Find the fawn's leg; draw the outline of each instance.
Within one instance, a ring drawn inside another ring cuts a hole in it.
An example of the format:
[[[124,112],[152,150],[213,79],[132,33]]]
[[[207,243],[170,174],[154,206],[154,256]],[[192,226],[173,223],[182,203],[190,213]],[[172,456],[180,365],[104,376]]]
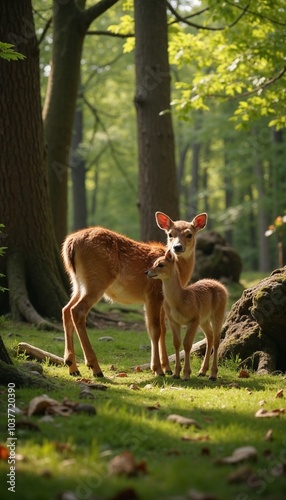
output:
[[[201,376],[205,376],[207,371],[208,371],[209,367],[210,356],[212,351],[214,338],[213,337],[213,331],[211,325],[209,321],[205,321],[201,326],[205,334],[207,343],[206,346],[206,350],[204,358],[198,375]],[[213,372],[210,377],[210,379],[215,380],[216,378],[216,373],[214,377],[213,376]]]
[[[175,350],[175,368],[173,376],[174,378],[178,379],[180,378],[181,366],[180,354],[181,340],[181,328],[179,324],[175,322],[169,317],[168,318],[172,334],[174,348]]]
[[[172,375],[172,371],[170,365],[165,343],[166,331],[165,312],[164,307],[161,307],[160,321],[161,327],[161,332],[159,340],[159,350],[160,360],[162,368],[166,374]]]
[[[150,366],[152,371],[157,375],[164,375],[161,364],[160,360],[159,351],[159,341],[161,333],[161,323],[160,318],[161,312],[161,302],[155,301],[153,296],[151,301],[151,299],[145,302],[145,313],[146,325],[149,336],[151,343],[151,361]]]
[[[71,314],[71,307],[77,302],[79,298],[79,294],[76,292],[71,298],[67,305],[62,309],[62,313],[63,323],[65,338],[65,345],[64,360],[65,364],[69,366],[69,371],[70,375],[80,375],[76,362],[74,344],[74,329],[75,331],[74,325]]]
[[[183,343],[185,354],[184,366],[183,373],[183,379],[187,381],[190,377],[191,372],[190,359],[190,353],[196,333],[199,323],[200,322],[196,320],[192,320],[187,326],[187,328],[185,336]]]

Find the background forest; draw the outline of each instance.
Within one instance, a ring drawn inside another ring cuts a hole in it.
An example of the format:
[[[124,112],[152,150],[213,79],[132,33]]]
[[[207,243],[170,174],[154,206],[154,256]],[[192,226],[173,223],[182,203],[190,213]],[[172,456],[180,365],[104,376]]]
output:
[[[66,299],[67,285],[59,259],[58,249],[67,233],[89,225],[103,225],[137,239],[151,240],[164,237],[154,222],[154,210],[166,211],[172,218],[192,219],[196,213],[206,211],[209,216],[208,229],[218,231],[241,255],[244,269],[266,272],[278,266],[277,240],[284,240],[286,170],[285,165],[285,6],[283,1],[171,1],[67,0],[25,0],[20,9],[16,2],[2,2],[1,42],[11,43],[25,58],[17,62],[1,59],[3,112],[2,127],[3,149],[0,180],[1,200],[0,222],[5,226],[1,240],[8,249],[0,265],[0,271],[7,276],[13,308],[28,317],[21,296],[29,296],[44,316],[57,318]],[[46,307],[51,295],[55,296],[53,306]],[[272,228],[269,239],[264,235],[271,224]],[[55,229],[54,238],[50,215]],[[21,274],[21,288],[17,280]],[[43,117],[43,133],[40,113]]]
[[[207,211],[209,215],[208,228],[222,233],[241,255],[245,269],[269,270],[278,265],[276,250],[276,237],[266,238],[264,233],[277,216],[285,214],[285,190],[286,186],[285,149],[285,12],[282,3],[266,2],[197,2],[173,1],[168,4],[169,46],[177,175],[181,218],[191,219],[195,213]],[[100,224],[114,229],[139,239],[137,180],[138,176],[135,108],[133,100],[135,92],[134,38],[128,36],[134,33],[133,2],[119,2],[97,20],[95,28],[85,38],[81,63],[81,79],[71,152],[72,160],[69,179],[69,231],[84,225]],[[51,15],[51,2],[35,2],[35,20],[40,44],[42,95],[44,101],[50,68],[49,64],[53,40],[50,27],[47,23]],[[71,191],[79,163],[85,169],[86,211],[76,214],[85,207],[83,198],[72,198],[85,195]],[[108,36],[110,32],[127,36]],[[232,26],[221,31],[220,26]]]

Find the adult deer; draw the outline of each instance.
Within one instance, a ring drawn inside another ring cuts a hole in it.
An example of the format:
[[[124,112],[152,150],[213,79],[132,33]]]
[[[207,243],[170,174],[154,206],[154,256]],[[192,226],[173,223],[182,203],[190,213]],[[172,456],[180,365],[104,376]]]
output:
[[[92,369],[94,376],[103,377],[96,355],[93,350],[86,331],[86,318],[90,309],[104,296],[110,300],[125,304],[138,303],[144,303],[146,324],[151,343],[151,368],[156,375],[163,375],[166,371],[172,374],[165,345],[165,334],[166,330],[163,303],[162,285],[160,281],[149,280],[145,272],[159,256],[164,255],[166,248],[162,243],[149,243],[137,242],[125,236],[101,227],[92,227],[74,232],[66,238],[63,244],[62,251],[63,263],[72,283],[72,293],[70,301],[63,309],[63,323],[65,334],[65,350],[64,359],[71,375],[78,375],[79,371],[76,362],[73,338],[74,330],[77,332],[84,355],[86,365]],[[195,247],[196,233],[205,227],[208,218],[205,213],[197,215],[191,222],[181,221],[174,221],[169,217],[161,212],[157,212],[155,216],[158,226],[168,234],[168,244],[178,255],[178,263],[181,281],[185,285],[189,280],[193,270],[195,255],[194,251]]]
[[[150,278],[161,280],[163,284],[164,304],[165,309],[171,328],[173,336],[173,342],[175,349],[175,372],[174,377],[179,378],[181,369],[180,357],[181,335],[181,326],[185,325],[187,326],[183,344],[184,345],[185,357],[183,374],[184,380],[189,379],[191,371],[190,362],[190,352],[198,326],[200,325],[205,334],[207,342],[207,346],[205,356],[198,375],[204,376],[208,370],[211,352],[213,347],[213,361],[209,378],[216,381],[218,368],[217,365],[217,356],[220,339],[220,335],[224,319],[228,294],[226,288],[220,282],[210,279],[202,279],[192,284],[187,287],[183,287],[181,283],[177,256],[169,250],[167,250],[165,256],[158,258],[150,269],[146,271],[146,275]]]

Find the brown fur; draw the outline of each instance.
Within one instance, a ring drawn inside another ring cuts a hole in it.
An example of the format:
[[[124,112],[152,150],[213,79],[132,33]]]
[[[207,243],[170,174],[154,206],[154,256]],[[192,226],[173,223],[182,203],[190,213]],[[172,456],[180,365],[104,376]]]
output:
[[[190,361],[190,353],[193,342],[199,324],[206,335],[207,345],[206,353],[199,374],[205,376],[208,369],[211,351],[214,349],[213,360],[210,377],[211,380],[216,380],[217,376],[217,353],[220,340],[220,334],[224,319],[228,294],[226,289],[220,282],[210,279],[203,279],[185,288],[181,285],[178,267],[177,258],[169,249],[164,256],[157,259],[154,264],[146,273],[149,278],[162,280],[163,285],[164,303],[167,316],[169,320],[173,336],[173,341],[176,353],[175,372],[175,377],[179,378],[181,369],[180,358],[179,354],[181,343],[180,330],[183,325],[187,326],[185,337],[183,342],[185,354],[185,360],[183,374],[184,380],[188,380],[191,372]]]
[[[137,242],[120,234],[101,227],[94,227],[75,232],[67,237],[62,247],[62,256],[66,270],[70,277],[73,289],[70,301],[63,309],[63,322],[65,333],[65,353],[64,358],[71,375],[79,373],[76,363],[73,339],[74,330],[76,330],[83,350],[86,365],[91,368],[95,376],[102,376],[102,372],[87,335],[86,328],[86,317],[91,307],[95,304],[104,296],[111,300],[126,304],[137,303],[144,303],[146,315],[146,324],[151,343],[151,369],[158,374],[164,374],[163,370],[171,371],[165,345],[165,336],[166,330],[164,318],[162,286],[160,282],[150,281],[145,274],[145,270],[153,264],[154,260],[163,255],[165,251],[164,245],[157,243],[147,243]],[[184,248],[179,257],[178,262],[180,276],[183,283],[187,283],[190,279],[194,264],[195,234],[206,225],[206,214],[201,214],[194,218],[191,223],[180,221],[174,222],[166,215],[159,212],[155,215],[158,226],[167,232],[172,230],[176,232],[177,238],[181,238]],[[185,239],[187,234],[191,234],[192,238]]]

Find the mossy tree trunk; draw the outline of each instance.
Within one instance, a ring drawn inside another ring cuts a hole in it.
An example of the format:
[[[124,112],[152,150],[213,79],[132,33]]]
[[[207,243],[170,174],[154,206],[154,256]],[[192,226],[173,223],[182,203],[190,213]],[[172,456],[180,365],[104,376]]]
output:
[[[48,324],[42,317],[60,319],[62,307],[67,299],[67,284],[53,230],[47,175],[43,129],[41,111],[38,45],[34,29],[31,0],[3,0],[1,4],[0,23],[1,40],[15,45],[16,49],[27,57],[23,60],[10,62],[0,59],[1,118],[0,197],[0,221],[4,226],[0,245],[7,247],[5,254],[0,260],[0,272],[6,276],[9,290],[9,305],[15,319],[24,318],[47,328]],[[0,296],[0,313],[4,311],[7,301],[3,292]]]

